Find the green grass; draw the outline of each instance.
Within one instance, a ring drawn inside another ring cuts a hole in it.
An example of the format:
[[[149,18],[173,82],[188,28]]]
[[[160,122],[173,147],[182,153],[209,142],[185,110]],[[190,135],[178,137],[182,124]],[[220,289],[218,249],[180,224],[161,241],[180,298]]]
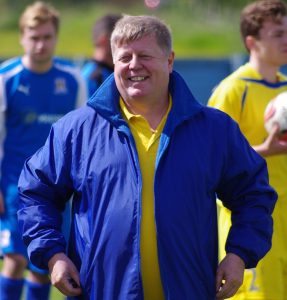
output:
[[[154,10],[150,10],[145,7],[142,1],[130,2],[138,4],[125,7],[95,3],[97,4],[85,4],[74,7],[66,6],[59,8],[62,17],[61,22],[61,28],[59,36],[59,41],[56,54],[58,55],[72,57],[89,57],[92,51],[91,36],[91,28],[95,20],[100,16],[108,12],[118,12],[128,14],[147,14],[156,15],[165,20],[166,23],[170,25],[173,33],[174,47],[177,57],[214,57],[225,56],[236,53],[245,52],[240,40],[238,25],[239,14],[238,10],[214,5],[212,0],[210,4],[196,4],[196,1],[180,0],[182,1],[165,1],[170,5],[164,5],[158,9]],[[22,50],[18,42],[19,36],[17,25],[20,9],[14,10],[8,9],[4,5],[0,12],[0,26],[1,38],[0,57],[8,57],[21,54]]]
[[[65,298],[65,296],[58,291],[55,287],[52,287],[50,297],[51,300],[64,300]],[[0,259],[0,271],[2,268],[2,259]],[[22,297],[23,299],[25,298],[23,297]]]
[[[52,287],[50,298],[52,300],[64,300],[65,298],[65,296],[61,293],[54,287]]]

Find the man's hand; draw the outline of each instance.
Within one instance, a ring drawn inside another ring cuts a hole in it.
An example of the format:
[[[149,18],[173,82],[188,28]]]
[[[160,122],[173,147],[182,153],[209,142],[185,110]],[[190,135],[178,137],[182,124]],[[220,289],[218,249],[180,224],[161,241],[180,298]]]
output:
[[[232,253],[228,253],[218,266],[216,277],[216,299],[223,299],[232,297],[237,291],[242,284],[245,265],[244,261],[238,256]]]
[[[67,296],[79,296],[82,292],[80,285],[79,275],[78,271],[72,261],[63,253],[57,253],[50,259],[48,263],[49,271],[51,278],[51,283],[62,293]]]
[[[3,195],[0,189],[0,215],[4,213],[5,212],[4,199]]]
[[[287,142],[283,140],[280,140],[280,135],[279,128],[278,124],[274,124],[271,131],[266,139],[261,145],[253,146],[253,149],[261,155],[265,157],[273,155],[286,154],[287,154]]]

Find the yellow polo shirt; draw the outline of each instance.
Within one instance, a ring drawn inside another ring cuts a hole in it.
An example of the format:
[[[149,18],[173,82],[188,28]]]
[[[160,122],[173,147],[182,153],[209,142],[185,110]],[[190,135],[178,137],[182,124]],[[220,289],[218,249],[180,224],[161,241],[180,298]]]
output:
[[[142,177],[142,205],[141,228],[140,250],[141,252],[141,269],[144,294],[144,298],[148,300],[164,300],[163,288],[161,282],[157,251],[156,227],[154,215],[154,183],[155,163],[160,136],[166,122],[167,116],[171,108],[172,103],[170,99],[168,109],[161,121],[156,130],[152,130],[145,118],[140,115],[135,115],[129,112],[123,100],[120,98],[120,105],[124,118],[127,120],[135,141],[139,158]]]

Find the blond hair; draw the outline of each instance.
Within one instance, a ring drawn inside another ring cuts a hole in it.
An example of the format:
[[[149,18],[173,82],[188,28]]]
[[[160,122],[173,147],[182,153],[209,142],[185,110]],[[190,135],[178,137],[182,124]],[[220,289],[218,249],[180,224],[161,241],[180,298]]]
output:
[[[172,52],[172,43],[171,32],[168,26],[162,21],[156,17],[144,15],[140,16],[135,16],[125,15],[116,23],[115,28],[111,36],[111,43],[112,53],[114,53],[116,47],[129,42],[141,39],[143,37],[150,35],[155,37],[159,46],[160,46],[164,53],[168,55]]]
[[[60,16],[59,12],[51,5],[47,3],[41,1],[37,1],[31,5],[27,6],[23,13],[22,14],[19,21],[19,28],[21,32],[22,33],[26,27],[33,28],[34,28],[40,25],[48,22],[52,22],[56,30],[56,32],[58,32],[60,20],[59,21]]]

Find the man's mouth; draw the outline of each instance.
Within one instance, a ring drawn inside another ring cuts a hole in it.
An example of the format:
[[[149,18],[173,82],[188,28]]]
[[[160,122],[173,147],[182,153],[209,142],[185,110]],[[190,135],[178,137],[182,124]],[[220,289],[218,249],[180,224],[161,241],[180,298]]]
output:
[[[134,82],[139,82],[143,81],[148,77],[144,76],[135,76],[131,77],[128,79]]]

